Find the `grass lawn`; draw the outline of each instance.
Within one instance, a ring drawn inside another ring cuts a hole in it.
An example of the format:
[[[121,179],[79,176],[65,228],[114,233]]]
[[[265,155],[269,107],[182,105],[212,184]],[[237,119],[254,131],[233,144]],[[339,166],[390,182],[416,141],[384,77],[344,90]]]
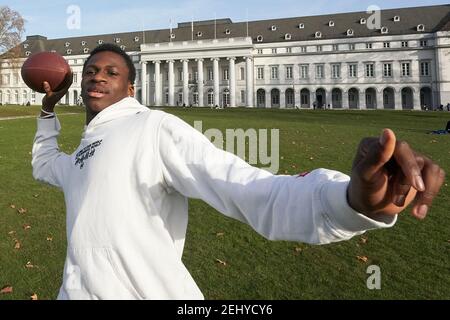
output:
[[[447,180],[426,221],[418,222],[405,212],[393,229],[370,232],[346,242],[325,246],[317,246],[288,242],[269,242],[244,225],[221,215],[202,201],[190,199],[190,218],[183,260],[207,299],[450,299],[450,189]],[[426,134],[426,130],[443,129],[450,118],[450,113],[438,112],[434,113],[379,111],[312,111],[235,109],[231,110],[189,109],[165,109],[192,124],[196,120],[203,120],[203,129],[217,128],[224,132],[226,128],[280,129],[280,174],[294,174],[319,168],[327,168],[349,173],[354,154],[360,139],[367,136],[376,136],[386,127],[392,128],[400,139],[406,140],[417,150],[428,155],[450,174],[450,136],[433,136]],[[65,209],[63,195],[59,190],[34,182],[31,173],[31,149],[36,126],[34,117],[0,121],[0,254],[0,289],[8,284],[14,288],[11,294],[0,294],[0,299],[29,299],[34,292],[41,299],[55,299],[61,284],[66,245],[65,230]],[[83,109],[74,107],[57,107],[57,113],[78,113],[60,117],[62,132],[59,141],[62,150],[70,154],[77,148],[84,123]],[[40,108],[0,106],[0,118],[38,114]],[[366,288],[367,267],[374,264],[381,268],[381,290],[370,290]],[[368,258],[367,262],[359,261],[358,256]]]

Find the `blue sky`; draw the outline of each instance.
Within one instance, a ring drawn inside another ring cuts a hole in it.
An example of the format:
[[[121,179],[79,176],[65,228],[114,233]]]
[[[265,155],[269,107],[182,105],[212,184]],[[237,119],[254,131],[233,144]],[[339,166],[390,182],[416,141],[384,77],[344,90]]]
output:
[[[450,3],[450,0],[398,0],[354,0],[334,1],[316,0],[312,1],[292,0],[191,0],[159,1],[130,0],[126,1],[110,0],[72,0],[52,1],[0,0],[0,6],[5,5],[19,12],[27,20],[26,27],[26,35],[39,34],[46,36],[51,39],[56,38],[132,31],[141,30],[143,25],[145,29],[164,29],[169,27],[169,20],[172,18],[174,27],[177,22],[196,20],[203,20],[214,19],[215,13],[218,18],[231,18],[234,22],[245,21],[248,9],[248,20],[256,20],[302,16],[355,11],[365,11],[371,5],[377,5],[383,9],[443,4]],[[72,4],[80,9],[80,29],[67,28],[67,20],[74,16],[66,11]]]

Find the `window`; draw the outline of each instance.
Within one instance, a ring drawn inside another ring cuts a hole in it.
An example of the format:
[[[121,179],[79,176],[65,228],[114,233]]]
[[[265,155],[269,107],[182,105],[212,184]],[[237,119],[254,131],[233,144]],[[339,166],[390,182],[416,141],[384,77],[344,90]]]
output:
[[[240,80],[245,80],[245,69],[244,67],[240,67]]]
[[[286,49],[286,53],[292,53],[292,48],[291,47],[287,47]]]
[[[124,45],[122,45],[120,46],[121,50],[125,51],[126,50],[126,46]]]
[[[213,70],[210,66],[208,69],[207,67],[208,80],[211,81],[212,81],[214,77],[213,72]]]
[[[194,75],[194,79],[193,79],[195,83],[198,83],[198,71],[195,67],[195,69],[193,69]]]
[[[428,44],[427,40],[421,40],[420,43],[420,47],[427,47],[428,45]]]
[[[386,27],[382,27],[381,29],[381,33],[384,34],[388,34],[389,33],[389,29]]]
[[[263,54],[263,49],[258,49],[257,52],[259,54]]]
[[[27,49],[29,45],[28,43],[24,43],[23,46],[24,49]]]
[[[279,78],[278,75],[278,66],[272,66],[271,69],[271,79],[273,80],[277,80]]]
[[[333,79],[337,79],[341,77],[341,65],[339,64],[332,64],[332,71],[331,76]]]
[[[409,45],[408,41],[402,41],[401,44],[402,49],[403,48],[407,48]]]
[[[26,51],[25,55],[26,53],[26,56],[28,56],[32,53],[30,51]]]
[[[176,37],[177,36],[173,33],[171,33],[170,36],[171,39],[175,39]]]
[[[257,38],[257,42],[262,42],[263,40],[263,36],[262,35],[258,35]]]
[[[207,97],[208,103],[209,106],[214,105],[214,94],[213,90],[209,90],[208,93]]]
[[[374,63],[367,63],[365,67],[366,67],[366,77],[371,78],[375,77],[375,74]]]
[[[349,49],[350,51],[354,51],[355,49],[355,44],[349,44]]]
[[[68,49],[67,48],[66,53],[70,55],[72,53],[72,49]]]
[[[328,27],[334,27],[335,25],[334,21],[329,21],[328,25],[330,26]]]
[[[392,77],[392,63],[384,63],[383,66],[383,76],[386,77]]]
[[[317,45],[316,48],[317,53],[318,52],[322,52],[323,47],[321,46],[323,45]]]
[[[99,40],[96,42],[100,45],[103,44],[103,40],[99,39],[101,40]]]
[[[303,79],[308,79],[309,77],[309,66],[307,65],[301,65],[300,68],[300,78]]]
[[[272,48],[272,54],[277,54],[277,48]]]
[[[183,76],[183,72],[182,68],[178,68],[178,77],[179,81],[183,81],[184,77]]]
[[[402,62],[401,65],[402,75],[403,77],[407,77],[411,76],[411,72],[410,63],[408,62]]]
[[[257,70],[257,79],[260,80],[264,79],[264,67],[258,67]]]
[[[307,51],[307,47],[305,46],[304,46],[300,47],[301,54],[302,53],[306,53]]]
[[[353,36],[354,34],[354,30],[352,29],[348,29],[347,32],[347,36]]]
[[[423,24],[419,24],[417,27],[417,31],[420,32],[424,32],[425,30],[425,26]]]
[[[367,21],[365,18],[361,18],[360,20],[360,24],[363,25],[364,25],[368,22]]]
[[[65,47],[69,47],[70,46],[70,42],[65,42]]]
[[[230,33],[231,35],[231,31],[228,29],[226,29],[225,32],[225,34],[229,35]]]
[[[169,79],[169,72],[167,71],[165,71],[165,81],[168,81]]]
[[[384,48],[390,48],[390,42],[384,42],[383,45]]]
[[[293,67],[291,66],[287,66],[286,69],[286,79],[293,79]]]
[[[278,28],[274,25],[271,26],[271,31],[276,31],[277,29]]]
[[[77,79],[78,81],[77,77],[77,73],[73,73],[73,83],[77,83],[78,82]]]
[[[371,43],[366,43],[366,49],[372,49],[373,48],[373,44]]]
[[[425,76],[427,77],[431,75],[430,72],[430,62],[420,62],[420,75],[425,77]]]
[[[245,104],[243,103],[246,103],[246,92],[245,90],[242,90],[240,91],[241,103]]]
[[[83,51],[85,54],[89,53],[89,48],[84,48]]]
[[[198,33],[197,31],[197,37],[202,37],[203,33],[199,31]]]
[[[316,65],[316,77],[317,79],[321,79],[324,78],[324,65],[322,64],[318,65]]]
[[[139,42],[139,37],[137,36],[134,37],[134,42]]]
[[[81,45],[84,46],[86,45],[86,41],[81,41]]]
[[[118,38],[114,38],[114,42],[116,43],[120,43],[121,41],[121,39],[117,37]]]
[[[300,23],[298,26],[299,29],[304,29],[305,27],[304,23]]]
[[[223,80],[229,80],[229,70],[228,68],[224,68],[223,71]]]
[[[291,40],[292,37],[291,34],[290,35],[289,33],[285,34],[285,38],[284,36],[285,40]]]
[[[339,51],[339,45],[338,44],[334,44],[333,47],[333,51]]]
[[[394,18],[394,22],[400,22],[400,16],[395,16]]]
[[[357,76],[357,64],[350,64],[349,67],[349,77],[352,78],[356,78]]]
[[[322,33],[319,31],[318,30],[315,34],[315,38],[321,38],[322,37]]]

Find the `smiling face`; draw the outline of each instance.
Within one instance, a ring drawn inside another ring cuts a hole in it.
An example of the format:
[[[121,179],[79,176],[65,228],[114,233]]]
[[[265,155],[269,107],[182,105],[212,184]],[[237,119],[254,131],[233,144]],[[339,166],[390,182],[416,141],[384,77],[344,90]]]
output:
[[[98,113],[115,103],[129,96],[134,96],[134,88],[129,79],[129,70],[123,57],[114,52],[108,51],[102,51],[90,57],[83,71],[82,81],[81,85],[82,89],[81,95],[87,108],[87,124]]]

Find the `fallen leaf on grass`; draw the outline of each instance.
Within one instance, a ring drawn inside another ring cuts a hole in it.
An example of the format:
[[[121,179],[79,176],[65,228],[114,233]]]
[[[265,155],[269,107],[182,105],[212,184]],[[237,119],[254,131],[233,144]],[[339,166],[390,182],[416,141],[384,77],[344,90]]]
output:
[[[4,286],[0,291],[1,294],[8,294],[13,292],[13,287],[8,285],[6,286]]]
[[[23,214],[27,213],[27,209],[25,208],[20,208],[17,210],[19,214]]]
[[[311,157],[308,159],[313,160],[314,160],[314,157]]]
[[[23,227],[24,230],[28,230],[31,229],[31,226],[27,224],[24,224]]]
[[[12,205],[11,203],[10,208],[15,209],[16,207],[13,203]]]
[[[46,239],[47,241],[51,241],[54,239],[51,237],[47,237]]]
[[[222,232],[216,233],[216,236],[219,237],[223,237],[224,235],[224,233]]]
[[[361,245],[362,244],[366,244],[368,239],[364,237],[361,237],[360,240]]]
[[[34,266],[29,260],[25,266],[26,268],[31,269],[29,268],[34,268]]]
[[[303,248],[299,247],[295,247],[294,249],[296,253],[299,253],[303,251]]]
[[[364,256],[357,256],[357,258],[358,260],[363,262],[366,263],[368,262],[368,257]]]
[[[34,194],[33,196],[34,198],[38,198],[39,196],[39,194]]]
[[[29,299],[34,300],[38,300],[38,297],[36,293],[35,293],[29,297],[31,298]]]
[[[12,231],[8,232],[8,235],[12,235],[15,234],[15,231]]]
[[[15,244],[14,249],[20,249],[21,247],[21,245],[19,241],[17,240],[15,240]]]
[[[228,265],[227,264],[226,262],[216,258],[215,261],[224,266]]]

